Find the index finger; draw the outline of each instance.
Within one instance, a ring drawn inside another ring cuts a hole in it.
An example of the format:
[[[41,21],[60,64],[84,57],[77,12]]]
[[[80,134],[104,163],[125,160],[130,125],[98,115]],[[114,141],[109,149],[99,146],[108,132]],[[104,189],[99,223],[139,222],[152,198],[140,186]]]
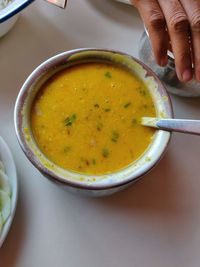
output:
[[[186,12],[190,23],[191,33],[191,37],[193,52],[194,63],[195,75],[197,80],[200,81],[200,1],[198,0],[194,0],[190,1],[186,0],[181,0],[181,2]]]
[[[177,0],[170,1],[162,0],[158,0],[159,3],[162,9],[166,19],[169,34],[173,52],[175,57],[176,72],[180,80],[185,82],[190,80],[193,76],[192,67],[192,54],[191,47],[189,39],[190,35],[189,21],[181,3]]]
[[[168,45],[169,41],[168,36],[166,29],[166,25],[165,18],[159,5],[157,1],[155,0],[145,0],[141,1],[135,0],[131,0],[134,5],[138,10],[141,16],[148,31],[152,47],[156,61],[159,65],[163,66],[167,64],[167,53]]]

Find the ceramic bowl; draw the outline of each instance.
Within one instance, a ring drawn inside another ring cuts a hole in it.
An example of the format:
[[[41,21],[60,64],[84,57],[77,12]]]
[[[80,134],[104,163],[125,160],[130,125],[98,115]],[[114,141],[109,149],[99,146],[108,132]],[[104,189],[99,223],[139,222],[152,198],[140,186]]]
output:
[[[50,77],[60,70],[76,64],[91,62],[102,62],[120,65],[132,72],[147,85],[153,99],[156,108],[157,116],[172,118],[172,109],[170,100],[165,89],[155,74],[146,66],[138,60],[126,54],[120,52],[100,49],[78,49],[76,50],[68,51],[55,56],[47,60],[34,70],[25,82],[21,89],[16,101],[14,118],[15,122],[15,129],[20,145],[27,157],[43,175],[65,188],[73,191],[80,192],[95,196],[99,196],[113,193],[129,185],[137,180],[150,170],[159,160],[163,154],[167,146],[170,139],[170,133],[165,131],[157,131],[148,149],[139,159],[120,171],[104,175],[97,176],[91,175],[85,175],[63,169],[59,167],[52,162],[48,160],[38,147],[33,137],[30,125],[30,109],[37,93],[43,83]]]
[[[30,4],[34,0],[14,0],[10,3],[4,8],[0,10],[0,37],[2,37],[4,35],[13,27],[17,20],[19,16],[21,11]]]
[[[8,218],[3,226],[2,231],[0,231],[0,247],[1,247],[8,233],[12,223],[14,216],[17,203],[18,189],[18,183],[15,165],[12,155],[8,146],[4,140],[0,136],[0,160],[2,161],[5,168],[5,172],[7,175],[11,189],[11,209],[10,214]]]

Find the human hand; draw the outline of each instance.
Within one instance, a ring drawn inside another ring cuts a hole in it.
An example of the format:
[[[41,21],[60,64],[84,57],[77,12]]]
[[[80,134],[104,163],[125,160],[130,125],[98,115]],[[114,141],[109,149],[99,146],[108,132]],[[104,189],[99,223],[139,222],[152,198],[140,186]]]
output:
[[[167,63],[167,50],[171,48],[174,55],[177,75],[181,81],[186,82],[192,79],[194,74],[197,81],[200,81],[200,0],[131,0],[133,4],[138,10],[148,31],[156,61],[161,66],[165,66]]]

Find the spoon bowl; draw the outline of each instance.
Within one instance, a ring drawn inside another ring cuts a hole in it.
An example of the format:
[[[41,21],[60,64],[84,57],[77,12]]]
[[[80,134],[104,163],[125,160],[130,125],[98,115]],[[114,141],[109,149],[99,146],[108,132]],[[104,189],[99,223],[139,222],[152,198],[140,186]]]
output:
[[[200,135],[200,120],[196,120],[180,119],[169,119],[157,118],[147,117],[143,117],[141,122],[142,124],[142,125],[155,128],[162,130],[172,131],[179,132],[183,133],[196,135]]]

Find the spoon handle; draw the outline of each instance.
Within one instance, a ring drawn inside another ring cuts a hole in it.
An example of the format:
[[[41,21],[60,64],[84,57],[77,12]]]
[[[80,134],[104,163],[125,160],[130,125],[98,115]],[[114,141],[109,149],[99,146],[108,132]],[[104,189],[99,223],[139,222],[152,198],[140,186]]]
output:
[[[177,119],[164,119],[147,117],[143,117],[142,120],[142,125],[156,128],[169,131],[173,131],[178,132],[191,134],[196,135],[200,135],[200,120],[195,120]]]

